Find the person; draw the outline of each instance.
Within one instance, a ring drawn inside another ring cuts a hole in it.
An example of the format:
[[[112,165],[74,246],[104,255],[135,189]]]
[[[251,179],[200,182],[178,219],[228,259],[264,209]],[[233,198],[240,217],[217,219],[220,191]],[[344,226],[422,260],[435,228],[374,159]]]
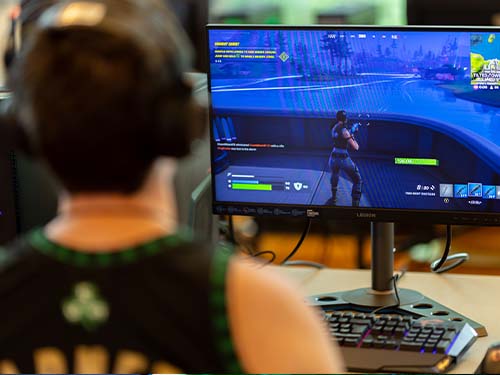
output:
[[[328,203],[332,205],[337,205],[337,197],[340,172],[344,171],[352,183],[352,190],[351,194],[353,207],[359,207],[362,194],[362,179],[358,168],[350,157],[348,149],[359,150],[359,145],[351,132],[347,127],[347,114],[345,110],[341,110],[336,113],[336,121],[335,125],[331,127],[331,135],[333,139],[334,146],[329,157],[329,167],[331,171],[331,197]]]
[[[172,184],[177,159],[188,153],[190,140],[202,134],[202,124],[197,122],[197,108],[182,72],[189,68],[189,44],[167,9],[157,0],[61,0],[44,11],[26,38],[8,73],[19,126],[26,132],[31,153],[48,165],[61,185],[58,216],[47,225],[20,238],[0,251],[0,372],[45,373],[181,373],[337,373],[343,370],[342,359],[315,311],[307,306],[297,288],[272,271],[237,255],[229,247],[220,245],[215,249],[205,242],[201,243],[177,225]]]

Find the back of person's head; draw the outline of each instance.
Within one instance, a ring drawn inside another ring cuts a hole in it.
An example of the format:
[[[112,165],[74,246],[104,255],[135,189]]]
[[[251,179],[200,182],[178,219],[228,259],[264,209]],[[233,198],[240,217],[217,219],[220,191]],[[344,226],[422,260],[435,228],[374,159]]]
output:
[[[196,111],[190,88],[182,79],[182,73],[190,67],[190,45],[174,18],[160,0],[60,0],[37,16],[37,21],[25,38],[21,52],[10,70],[9,78],[20,122],[26,131],[36,154],[47,162],[65,188],[71,192],[109,192],[132,193],[140,188],[154,160],[160,156],[182,157],[188,153],[191,139],[202,130],[193,115]]]

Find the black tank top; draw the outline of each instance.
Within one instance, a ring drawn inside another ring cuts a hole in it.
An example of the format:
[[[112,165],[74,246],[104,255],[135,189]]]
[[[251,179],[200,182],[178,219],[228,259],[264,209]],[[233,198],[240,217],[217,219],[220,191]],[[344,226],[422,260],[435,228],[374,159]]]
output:
[[[47,239],[41,230],[37,230],[0,251],[0,373],[14,371],[24,373],[154,373],[176,372],[191,373],[242,373],[233,349],[226,312],[225,283],[227,265],[233,250],[222,246],[215,250],[207,245],[194,242],[188,234],[182,233],[165,237],[119,252],[100,254],[81,253],[60,246]]]
[[[334,146],[336,149],[340,149],[347,150],[348,146],[348,139],[345,138],[343,133],[344,129],[347,130],[345,124],[338,123],[333,127],[332,132],[332,134]]]

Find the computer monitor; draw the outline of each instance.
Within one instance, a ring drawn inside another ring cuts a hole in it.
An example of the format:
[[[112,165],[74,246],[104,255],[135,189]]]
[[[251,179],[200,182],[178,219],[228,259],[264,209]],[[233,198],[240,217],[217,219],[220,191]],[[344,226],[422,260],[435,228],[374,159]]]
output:
[[[495,0],[476,0],[473,4],[467,0],[455,0],[451,2],[448,0],[407,0],[407,14],[408,24],[413,25],[462,25],[491,26],[500,25],[500,3]]]
[[[500,93],[500,28],[407,28],[312,26],[304,27],[208,26],[210,58],[209,87],[211,96],[213,207],[217,214],[368,220],[373,222],[372,288],[376,293],[367,290],[330,298],[366,306],[384,306],[392,299],[393,227],[390,223],[404,221],[451,224],[500,225]],[[422,296],[403,293],[402,301],[409,306],[421,304]]]
[[[195,49],[195,67],[198,71],[205,72],[207,71],[206,37],[204,29],[209,19],[209,0],[165,0],[174,12],[188,35]]]

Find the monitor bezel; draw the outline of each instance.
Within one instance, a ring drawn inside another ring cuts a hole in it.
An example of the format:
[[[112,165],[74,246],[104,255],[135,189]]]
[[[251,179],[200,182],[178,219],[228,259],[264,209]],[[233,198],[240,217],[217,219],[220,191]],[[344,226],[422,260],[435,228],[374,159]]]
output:
[[[215,181],[212,173],[212,208],[214,214],[227,215],[315,218],[333,220],[356,220],[374,222],[422,222],[433,224],[473,225],[492,226],[500,226],[500,213],[482,212],[403,209],[336,206],[303,205],[283,204],[262,204],[251,202],[239,202],[217,201]],[[239,25],[207,24],[206,29],[207,42],[209,45],[209,31],[222,29],[231,30],[316,30],[350,31],[354,30],[367,31],[386,31],[390,32],[405,31],[455,31],[500,32],[500,27],[494,26],[418,26],[414,25],[404,26],[358,25],[263,25],[251,24]],[[214,164],[213,131],[211,124],[214,114],[212,103],[211,74],[211,63],[208,55],[208,65],[207,80],[209,103],[210,158],[212,168]],[[206,51],[210,55],[210,45]]]

